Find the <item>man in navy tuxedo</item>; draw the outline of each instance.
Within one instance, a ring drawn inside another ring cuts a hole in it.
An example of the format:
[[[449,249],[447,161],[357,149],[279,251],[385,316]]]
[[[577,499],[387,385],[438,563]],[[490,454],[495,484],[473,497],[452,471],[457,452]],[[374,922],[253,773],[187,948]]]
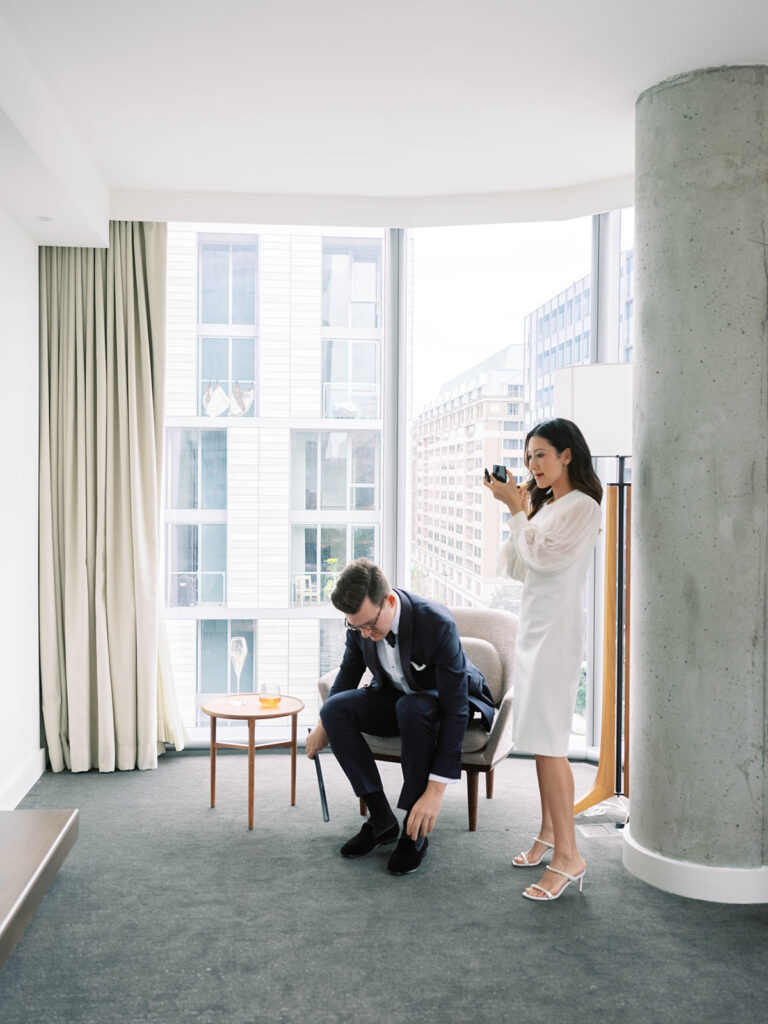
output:
[[[464,655],[455,622],[446,608],[400,589],[391,589],[381,570],[367,559],[357,559],[344,569],[331,596],[332,604],[346,615],[346,648],[338,674],[320,714],[320,721],[307,738],[307,756],[313,758],[328,742],[357,795],[364,798],[371,815],[359,832],[340,849],[344,857],[358,857],[401,837],[387,864],[392,874],[405,874],[417,869],[423,860],[447,785],[460,780],[462,744],[469,718],[478,713],[489,730],[494,716],[493,697],[482,674]],[[406,812],[402,831],[384,793],[379,772],[363,734],[401,737],[403,784],[397,806]],[[374,678],[368,687],[357,688],[367,667]]]

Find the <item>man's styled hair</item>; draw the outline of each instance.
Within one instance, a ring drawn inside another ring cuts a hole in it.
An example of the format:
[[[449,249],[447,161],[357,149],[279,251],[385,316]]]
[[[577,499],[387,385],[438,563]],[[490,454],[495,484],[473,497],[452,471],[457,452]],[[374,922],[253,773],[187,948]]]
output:
[[[331,594],[331,603],[346,615],[355,615],[367,596],[375,606],[381,606],[391,589],[387,580],[380,568],[366,558],[359,558],[348,564],[340,575]]]

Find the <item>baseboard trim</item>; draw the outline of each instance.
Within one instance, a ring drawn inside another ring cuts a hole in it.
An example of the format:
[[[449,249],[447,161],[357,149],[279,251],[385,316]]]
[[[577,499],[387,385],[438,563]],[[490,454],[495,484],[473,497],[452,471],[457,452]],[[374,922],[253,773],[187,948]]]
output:
[[[632,837],[630,825],[624,831],[623,862],[628,871],[641,880],[659,889],[688,898],[720,903],[747,904],[759,904],[768,903],[768,866],[752,868],[738,868],[702,865],[692,862],[672,859],[644,847]]]
[[[41,748],[32,753],[15,776],[0,792],[0,810],[13,810],[38,780],[45,769],[45,750]]]

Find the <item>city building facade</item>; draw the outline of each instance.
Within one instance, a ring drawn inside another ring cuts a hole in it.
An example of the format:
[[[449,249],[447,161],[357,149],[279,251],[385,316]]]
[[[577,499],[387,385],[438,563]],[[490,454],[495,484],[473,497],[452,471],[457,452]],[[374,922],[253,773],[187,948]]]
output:
[[[525,401],[527,422],[532,425],[554,415],[554,370],[595,361],[592,326],[594,322],[592,276],[590,272],[549,299],[526,317],[524,323],[525,377]],[[619,354],[621,362],[631,362],[633,351],[634,301],[634,252],[630,249],[620,252],[618,318]]]
[[[383,231],[314,232],[310,229],[227,230],[193,225],[169,225],[167,315],[166,455],[163,510],[166,629],[177,694],[185,723],[193,727],[208,721],[199,708],[210,696],[234,691],[238,685],[228,654],[232,636],[245,636],[249,651],[239,683],[243,693],[274,685],[306,702],[305,723],[316,721],[318,676],[338,662],[343,643],[343,622],[328,598],[343,565],[358,556],[380,559],[381,516],[383,288]]]
[[[523,471],[524,413],[523,353],[521,344],[511,344],[443,385],[436,399],[413,420],[412,433],[413,490],[410,559],[411,587],[423,595],[456,606],[510,604],[510,594],[503,603],[499,592],[519,589],[516,584],[501,585],[495,571],[495,558],[501,542],[508,537],[507,514],[483,486],[483,470],[502,463],[520,479]]]

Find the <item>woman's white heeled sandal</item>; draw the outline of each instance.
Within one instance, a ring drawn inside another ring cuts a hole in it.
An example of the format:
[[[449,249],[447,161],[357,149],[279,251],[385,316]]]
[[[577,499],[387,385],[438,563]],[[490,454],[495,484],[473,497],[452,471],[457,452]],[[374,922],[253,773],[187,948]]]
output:
[[[586,866],[580,874],[573,875],[555,868],[550,867],[546,869],[567,879],[566,883],[554,894],[539,884],[533,884],[529,888],[538,890],[544,894],[540,896],[531,894],[527,891],[523,891],[522,895],[526,898],[538,902],[552,901],[559,898],[572,882],[579,881],[579,892],[583,891],[583,879],[586,872]]]
[[[512,862],[513,867],[523,868],[534,867],[538,866],[549,851],[554,849],[554,844],[548,842],[538,837],[534,841],[534,845],[538,843],[546,847],[537,860],[534,861],[528,860],[526,853],[522,852],[515,857]],[[517,859],[522,857],[522,862]]]

